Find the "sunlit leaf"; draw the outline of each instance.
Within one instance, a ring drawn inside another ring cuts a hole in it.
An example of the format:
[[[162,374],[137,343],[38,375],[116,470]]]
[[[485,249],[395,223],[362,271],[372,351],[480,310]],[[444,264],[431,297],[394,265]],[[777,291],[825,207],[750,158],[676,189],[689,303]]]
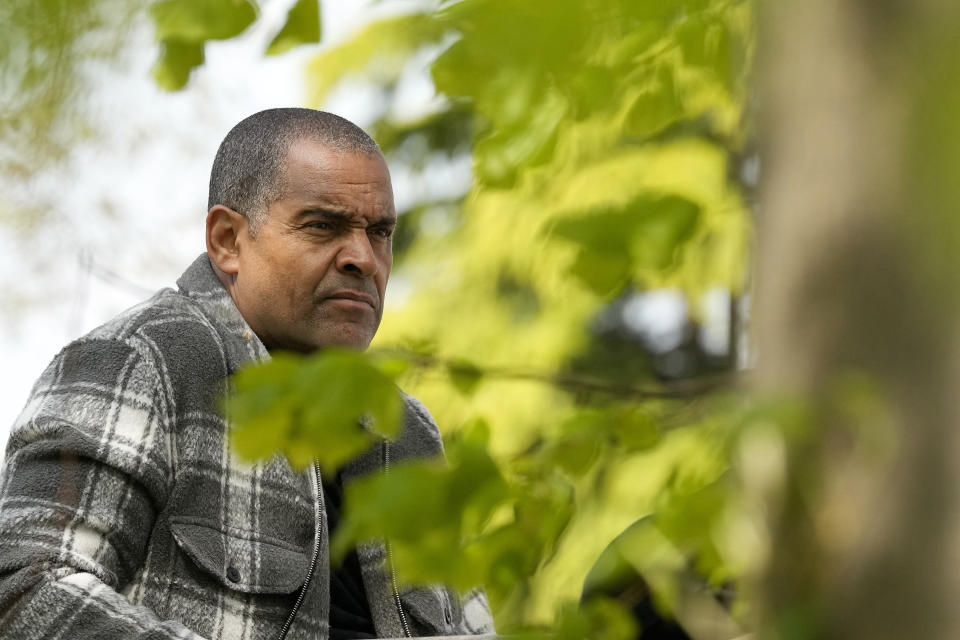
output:
[[[235,376],[233,392],[226,404],[227,412],[235,426],[232,436],[235,446],[247,458],[266,458],[280,451],[296,464],[305,464],[314,458],[326,471],[333,471],[368,448],[379,437],[393,437],[397,434],[403,405],[393,380],[363,354],[351,351],[326,350],[310,358],[303,358],[289,354],[278,354],[269,362],[242,370]]]
[[[665,66],[660,66],[653,79],[642,89],[634,100],[627,115],[624,129],[627,134],[645,138],[657,133],[669,125],[683,118],[685,112],[676,90],[672,70]]]
[[[472,540],[475,544],[483,526],[497,507],[508,498],[507,485],[482,443],[466,440],[450,449],[449,466],[434,461],[401,463],[391,468],[388,473],[367,476],[346,487],[344,518],[332,542],[331,553],[337,558],[358,541],[384,536],[391,542],[397,572],[407,582],[445,582],[465,590],[484,582],[491,559],[487,554],[466,549]],[[460,558],[455,564],[448,561],[454,556]]]
[[[673,196],[634,202],[630,209],[637,223],[633,230],[632,241],[630,249],[634,265],[639,268],[666,269],[676,264],[678,251],[692,235],[700,216],[700,209],[698,205],[684,198]]]
[[[231,38],[241,33],[254,22],[257,16],[256,6],[249,0],[159,0],[150,5],[150,13],[154,22],[157,39],[161,41],[173,40],[200,43],[206,40]]]
[[[667,269],[675,264],[677,253],[685,241],[690,238],[699,218],[699,206],[685,199],[675,196],[641,196],[620,209],[597,212],[558,220],[551,228],[552,234],[578,244],[580,249],[570,271],[599,294],[616,293],[626,285],[635,269]]]
[[[308,67],[310,103],[321,105],[332,89],[351,73],[367,71],[378,81],[385,81],[389,78],[396,78],[406,62],[407,55],[439,40],[447,28],[429,14],[415,13],[386,18],[369,24],[351,38],[319,54]]]
[[[199,42],[172,40],[166,40],[161,43],[161,54],[153,69],[154,78],[160,87],[169,91],[175,91],[183,88],[187,83],[192,69],[204,63],[204,44]]]
[[[285,24],[273,39],[266,50],[266,55],[276,55],[281,54],[299,45],[319,42],[321,37],[321,20],[319,0],[297,0],[288,13]]]

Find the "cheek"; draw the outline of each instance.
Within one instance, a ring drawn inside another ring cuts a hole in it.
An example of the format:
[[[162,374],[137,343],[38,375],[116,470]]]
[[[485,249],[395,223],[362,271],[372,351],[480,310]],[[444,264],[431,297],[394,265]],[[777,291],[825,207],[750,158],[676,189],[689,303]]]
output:
[[[393,261],[392,244],[391,242],[386,248],[380,258],[381,266],[380,271],[384,274],[383,278],[385,282],[392,268]]]

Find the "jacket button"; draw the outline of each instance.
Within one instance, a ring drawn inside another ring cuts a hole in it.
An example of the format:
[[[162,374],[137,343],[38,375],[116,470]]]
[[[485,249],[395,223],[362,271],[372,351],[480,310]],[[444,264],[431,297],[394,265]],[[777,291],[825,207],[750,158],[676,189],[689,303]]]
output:
[[[241,580],[240,572],[234,566],[230,566],[227,568],[226,575],[227,579],[232,582],[237,583]]]

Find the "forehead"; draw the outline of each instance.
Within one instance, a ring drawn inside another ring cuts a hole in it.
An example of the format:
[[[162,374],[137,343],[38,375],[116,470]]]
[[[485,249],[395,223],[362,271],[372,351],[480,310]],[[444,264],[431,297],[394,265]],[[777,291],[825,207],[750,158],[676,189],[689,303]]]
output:
[[[359,213],[393,211],[393,192],[389,173],[386,163],[381,155],[347,150],[338,150],[316,140],[302,138],[293,141],[288,150],[280,181],[279,200],[294,201],[307,206],[311,204],[327,204]]]

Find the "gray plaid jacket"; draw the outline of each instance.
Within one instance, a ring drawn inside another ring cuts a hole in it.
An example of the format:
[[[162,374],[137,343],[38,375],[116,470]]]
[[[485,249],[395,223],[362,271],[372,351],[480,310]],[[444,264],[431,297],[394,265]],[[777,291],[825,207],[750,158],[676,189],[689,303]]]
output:
[[[292,640],[320,640],[328,637],[329,578],[328,537],[324,519],[315,518],[323,496],[313,473],[295,472],[281,456],[256,466],[239,461],[228,446],[227,423],[217,408],[227,377],[245,363],[270,357],[219,282],[205,253],[180,277],[178,291],[167,289],[63,349],[41,376],[10,435],[0,491],[0,636],[9,640],[64,639],[187,639],[268,640],[279,637],[299,596],[303,600],[286,636]],[[377,634],[383,637],[492,632],[489,610],[481,591],[460,599],[443,587],[396,591],[383,544],[373,542],[358,549]],[[375,447],[346,467],[346,478],[381,469],[387,460],[442,455],[442,444],[435,423],[420,403],[407,396],[403,434],[394,442]],[[307,580],[319,528],[319,560],[311,580]]]

